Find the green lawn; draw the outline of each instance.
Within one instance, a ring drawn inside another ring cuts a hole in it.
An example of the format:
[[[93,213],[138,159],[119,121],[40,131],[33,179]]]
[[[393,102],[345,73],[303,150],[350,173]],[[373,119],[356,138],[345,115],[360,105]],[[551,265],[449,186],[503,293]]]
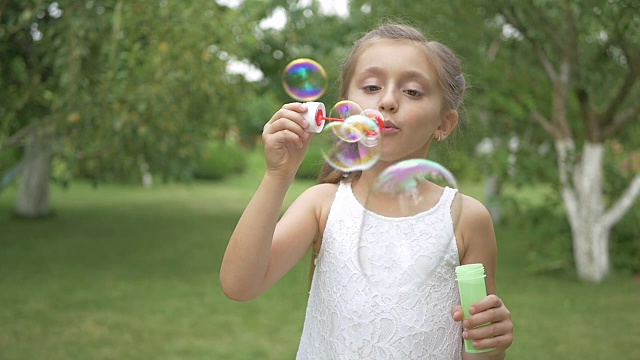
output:
[[[308,282],[308,260],[304,261],[272,289],[256,300],[246,303],[236,303],[224,298],[218,283],[219,266],[227,241],[243,208],[258,183],[250,176],[217,183],[197,183],[189,185],[163,185],[148,189],[120,186],[102,186],[96,189],[76,182],[67,192],[53,186],[52,202],[55,216],[41,221],[18,220],[10,215],[17,190],[11,188],[0,194],[0,359],[146,359],[292,359],[296,351],[303,320]],[[512,311],[515,325],[515,342],[507,358],[520,360],[640,359],[640,281],[614,276],[601,285],[578,283],[572,275],[535,277],[526,273],[524,245],[527,235],[518,229],[497,227],[501,255],[497,289]],[[289,201],[310,183],[298,183],[291,191]]]

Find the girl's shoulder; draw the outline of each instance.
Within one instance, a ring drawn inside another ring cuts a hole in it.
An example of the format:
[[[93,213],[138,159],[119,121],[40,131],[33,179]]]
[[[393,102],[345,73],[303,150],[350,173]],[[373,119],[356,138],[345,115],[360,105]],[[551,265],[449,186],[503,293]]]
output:
[[[299,210],[306,209],[313,211],[318,219],[322,219],[323,215],[327,215],[339,186],[339,184],[325,183],[321,184],[317,184],[310,187],[305,190],[297,197],[292,206]]]
[[[485,222],[488,216],[490,221],[490,216],[487,207],[480,201],[466,194],[458,193],[461,198],[463,210],[463,214],[466,212],[468,216],[469,216],[475,219],[480,219],[484,218]]]
[[[310,187],[307,191],[317,192],[325,194],[328,193],[335,193],[339,187],[340,183],[320,183],[314,185]]]
[[[339,187],[339,184],[327,183],[320,183],[322,184],[317,184],[309,188],[302,193],[301,196],[307,199],[311,202],[315,204],[319,209],[328,211],[331,205]]]
[[[318,253],[319,251],[324,231],[326,226],[329,213],[337,192],[340,185],[332,183],[322,183],[310,187],[301,194],[299,199],[304,199],[306,202],[314,204],[314,210],[317,221],[318,229],[318,235],[314,241],[314,252]]]
[[[462,205],[458,208],[461,211],[456,229],[456,236],[458,243],[459,251],[461,258],[471,255],[473,258],[477,255],[483,257],[491,254],[482,254],[486,252],[492,252],[496,245],[495,233],[491,216],[486,206],[480,201],[468,195],[459,194],[460,198],[455,201],[462,201]]]
[[[334,196],[338,189],[339,184],[327,183],[319,183],[321,184],[316,184],[308,188],[300,195],[301,197],[316,198],[322,198],[328,196]]]
[[[460,212],[458,219],[458,232],[462,234],[463,238],[479,232],[485,233],[490,230],[493,231],[493,222],[490,214],[486,206],[480,201],[468,195],[458,193],[459,198],[454,200],[454,204],[452,205],[452,209],[458,209]],[[461,204],[455,203],[461,200]]]

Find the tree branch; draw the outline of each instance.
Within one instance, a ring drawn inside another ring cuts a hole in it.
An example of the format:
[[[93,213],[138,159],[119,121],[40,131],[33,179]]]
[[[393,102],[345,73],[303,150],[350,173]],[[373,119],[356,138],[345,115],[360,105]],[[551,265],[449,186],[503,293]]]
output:
[[[576,79],[580,79],[581,76],[579,62],[579,32],[576,17],[573,10],[570,6],[566,11],[567,35],[568,40],[566,46],[563,50],[571,65],[573,73]]]
[[[603,130],[604,139],[614,135],[620,131],[632,120],[636,118],[640,115],[640,101],[634,104],[634,105],[618,116],[615,117],[611,123],[606,126]]]
[[[34,124],[30,124],[20,129],[11,136],[8,140],[3,143],[0,143],[0,151],[7,147],[19,145],[23,139],[27,137],[37,130],[37,128]]]
[[[630,69],[626,76],[622,85],[618,90],[616,94],[611,101],[609,105],[604,113],[602,118],[606,123],[608,125],[613,122],[616,114],[625,100],[638,79],[640,74],[640,70],[634,64],[629,61]],[[627,54],[627,59],[631,60],[628,55]]]
[[[561,187],[561,194],[564,203],[567,209],[569,220],[572,224],[572,227],[577,224],[576,220],[579,209],[577,197],[573,181],[569,181],[573,172],[575,156],[575,145],[571,139],[557,139],[554,143],[556,148],[559,179]]]
[[[615,225],[628,211],[640,194],[640,174],[636,174],[629,185],[618,199],[614,205],[610,207],[608,211],[604,214],[603,221],[608,227]]]
[[[599,142],[602,140],[600,129],[598,123],[599,116],[596,111],[592,108],[587,90],[582,87],[576,89],[576,96],[577,96],[584,123],[585,123],[586,127],[587,136],[588,140],[594,143]]]
[[[559,67],[560,71],[557,81],[552,86],[553,93],[552,104],[552,121],[554,124],[557,131],[556,138],[572,138],[571,128],[568,122],[567,113],[567,108],[570,76],[571,70],[571,66],[564,55]]]
[[[539,11],[533,1],[529,0],[528,2],[530,8],[535,10],[527,13],[527,16],[535,16],[539,21],[543,25],[535,27],[540,31],[544,31],[553,42],[558,49],[565,49],[565,46],[562,40],[563,40],[561,36],[559,36],[561,32],[557,30],[549,20],[544,16],[543,11]]]
[[[538,58],[545,71],[552,82],[556,82],[558,78],[557,72],[554,68],[552,63],[544,50],[533,37],[529,28],[525,26],[524,22],[518,15],[514,6],[509,6],[507,10],[499,11],[499,14],[505,17],[506,21],[520,31],[533,48],[534,52]],[[511,16],[506,12],[510,12],[512,16]]]
[[[557,131],[556,127],[545,117],[536,110],[533,110],[530,115],[531,118],[553,137],[555,138],[558,132]]]

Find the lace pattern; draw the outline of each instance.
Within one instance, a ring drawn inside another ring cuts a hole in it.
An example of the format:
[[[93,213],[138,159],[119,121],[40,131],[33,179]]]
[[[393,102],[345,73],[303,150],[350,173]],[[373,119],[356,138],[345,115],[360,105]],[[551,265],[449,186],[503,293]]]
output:
[[[462,352],[461,327],[450,316],[451,307],[460,303],[454,268],[459,264],[457,246],[450,214],[450,205],[457,190],[446,189],[437,205],[427,211],[408,218],[390,218],[367,213],[368,219],[361,230],[363,215],[366,211],[354,196],[349,183],[342,183],[339,187],[329,215],[312,282],[297,359],[427,359],[460,360]],[[366,233],[367,243],[359,241],[362,231]]]

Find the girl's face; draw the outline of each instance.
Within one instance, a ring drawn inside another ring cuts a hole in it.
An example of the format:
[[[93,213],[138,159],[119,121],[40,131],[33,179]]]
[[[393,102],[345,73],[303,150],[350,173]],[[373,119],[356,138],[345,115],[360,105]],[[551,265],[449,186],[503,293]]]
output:
[[[443,132],[443,136],[447,136],[457,123],[457,112],[444,109],[443,95],[438,85],[436,76],[422,46],[413,42],[404,40],[379,40],[364,48],[358,57],[353,74],[348,86],[348,100],[354,101],[364,109],[376,109],[384,115],[385,125],[382,131],[382,161],[396,161],[413,158],[424,158],[434,137]]]

